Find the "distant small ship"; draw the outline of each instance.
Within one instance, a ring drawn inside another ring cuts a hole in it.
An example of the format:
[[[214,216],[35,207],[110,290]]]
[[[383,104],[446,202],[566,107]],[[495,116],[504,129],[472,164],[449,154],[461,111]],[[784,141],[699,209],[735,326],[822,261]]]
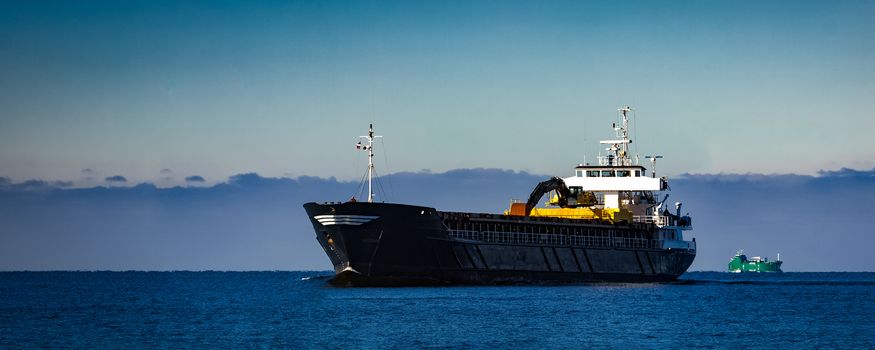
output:
[[[646,156],[651,162],[650,172],[629,154],[629,106],[619,108],[619,123],[612,124],[618,138],[599,142],[607,147],[608,154],[599,158],[599,165],[577,164],[573,177],[554,177],[537,185],[526,202],[516,201],[502,214],[439,211],[434,208],[413,205],[375,202],[372,184],[373,164],[373,140],[382,136],[375,136],[372,127],[355,147],[368,152],[367,202],[353,200],[343,203],[307,203],[303,206],[312,222],[317,239],[334,266],[336,276],[331,283],[346,285],[473,284],[547,282],[585,282],[596,281],[639,282],[672,281],[687,270],[696,256],[696,241],[684,239],[684,232],[693,229],[690,216],[681,214],[681,202],[676,202],[674,214],[666,208],[668,179],[655,175],[655,161],[662,156]],[[555,142],[556,147],[549,152],[573,151],[578,147],[574,138]],[[536,208],[542,197],[550,193],[548,207]]]
[[[780,253],[775,261],[771,261],[767,258],[753,257],[749,259],[742,251],[738,251],[728,264],[728,268],[729,272],[737,273],[746,272],[782,272],[781,268],[782,262],[780,259]]]

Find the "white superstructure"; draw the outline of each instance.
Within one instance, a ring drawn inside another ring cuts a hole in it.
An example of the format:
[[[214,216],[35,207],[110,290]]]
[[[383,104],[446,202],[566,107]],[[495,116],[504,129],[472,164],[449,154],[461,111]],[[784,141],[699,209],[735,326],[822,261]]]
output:
[[[607,154],[598,156],[598,165],[580,164],[576,167],[574,176],[562,178],[571,195],[567,202],[568,207],[588,208],[619,213],[619,217],[623,217],[622,213],[626,213],[636,222],[652,223],[662,228],[661,232],[677,241],[680,246],[687,247],[687,242],[682,241],[682,231],[692,229],[690,216],[681,214],[682,203],[676,202],[672,211],[664,205],[668,198],[668,178],[658,176],[641,164],[639,156],[631,156],[629,148],[633,141],[629,137],[629,112],[633,110],[628,105],[618,109],[618,123],[613,124],[617,139],[599,141],[603,145],[607,145]],[[663,156],[652,155],[644,157],[650,161],[651,169],[655,168],[655,162]],[[549,203],[556,206],[558,193]]]
[[[617,139],[600,141],[600,144],[607,145],[608,155],[598,157],[599,165],[579,164],[575,169],[575,176],[564,178],[565,184],[573,190],[602,193],[604,200],[602,204],[605,208],[620,208],[620,204],[636,204],[631,202],[621,203],[621,196],[626,200],[635,200],[629,196],[622,196],[625,191],[645,196],[653,191],[661,191],[667,189],[667,178],[656,178],[654,173],[648,174],[646,168],[639,164],[639,156],[632,158],[629,151],[629,145],[633,142],[629,137],[629,118],[628,114],[632,109],[628,106],[624,106],[618,109],[619,115],[619,124],[614,122],[613,127],[617,135]],[[656,156],[647,156],[655,163]]]

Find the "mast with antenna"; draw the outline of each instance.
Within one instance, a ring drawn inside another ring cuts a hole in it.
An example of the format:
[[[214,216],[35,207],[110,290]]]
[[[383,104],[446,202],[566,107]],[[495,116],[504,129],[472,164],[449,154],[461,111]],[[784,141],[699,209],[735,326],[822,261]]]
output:
[[[374,195],[372,183],[374,170],[373,159],[373,143],[374,139],[378,138],[382,138],[382,136],[375,136],[373,129],[373,124],[369,124],[369,130],[367,136],[360,136],[360,141],[356,144],[357,149],[364,150],[368,152],[368,169],[367,173],[368,183],[368,195],[367,202],[373,202]],[[362,139],[367,139],[367,145],[362,145]]]
[[[633,141],[629,138],[628,113],[633,109],[628,106],[624,106],[618,109],[620,115],[619,120],[619,125],[616,123],[612,124],[618,139],[614,140],[606,140],[600,141],[600,144],[606,144],[610,146],[606,150],[610,153],[606,156],[599,156],[599,161],[600,165],[616,166],[614,165],[625,166],[632,165],[632,160],[629,156],[629,145]]]

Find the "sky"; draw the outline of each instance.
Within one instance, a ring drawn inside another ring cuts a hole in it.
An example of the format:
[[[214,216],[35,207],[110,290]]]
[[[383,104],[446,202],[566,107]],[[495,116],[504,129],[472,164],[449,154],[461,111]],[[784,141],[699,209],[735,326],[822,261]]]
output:
[[[42,179],[88,186],[136,183],[213,185],[235,174],[252,172],[275,177],[318,176],[350,180],[360,178],[364,159],[352,147],[371,121],[385,138],[379,146],[385,151],[379,170],[384,174],[425,169],[440,172],[460,168],[496,168],[568,176],[575,164],[594,160],[599,151],[597,141],[611,138],[617,108],[627,103],[635,108],[632,135],[636,153],[664,155],[658,168],[665,173],[775,173],[816,174],[819,170],[870,169],[875,165],[875,142],[869,131],[875,129],[875,24],[870,19],[875,3],[868,1],[631,1],[609,2],[553,1],[12,1],[0,1],[0,175],[15,181]]]
[[[352,147],[372,122],[383,139],[377,144],[377,173],[396,181],[396,201],[434,206],[443,210],[502,211],[510,198],[523,198],[536,182],[549,176],[570,176],[577,163],[594,162],[600,151],[599,140],[612,139],[617,107],[632,105],[632,153],[662,156],[657,172],[675,178],[673,199],[683,200],[694,218],[701,255],[692,269],[718,270],[738,248],[760,256],[781,252],[790,271],[875,270],[868,248],[873,246],[864,206],[875,193],[872,172],[875,167],[875,25],[873,1],[257,1],[0,1],[0,269],[330,269],[299,206],[305,201],[346,200],[365,171],[366,156]]]

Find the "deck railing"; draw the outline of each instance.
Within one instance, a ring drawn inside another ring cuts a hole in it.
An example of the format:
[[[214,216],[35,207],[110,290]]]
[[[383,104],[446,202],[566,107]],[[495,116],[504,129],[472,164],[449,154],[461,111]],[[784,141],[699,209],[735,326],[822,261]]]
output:
[[[663,226],[667,225],[668,221],[668,217],[666,216],[642,215],[640,216],[633,216],[633,222],[645,223],[650,224],[654,224],[658,226]]]
[[[470,241],[474,241],[504,244],[522,244],[556,246],[624,248],[635,249],[643,249],[648,248],[653,249],[662,247],[661,241],[654,239],[649,239],[603,236],[590,236],[510,232],[490,231],[450,230],[449,235],[451,238]]]

